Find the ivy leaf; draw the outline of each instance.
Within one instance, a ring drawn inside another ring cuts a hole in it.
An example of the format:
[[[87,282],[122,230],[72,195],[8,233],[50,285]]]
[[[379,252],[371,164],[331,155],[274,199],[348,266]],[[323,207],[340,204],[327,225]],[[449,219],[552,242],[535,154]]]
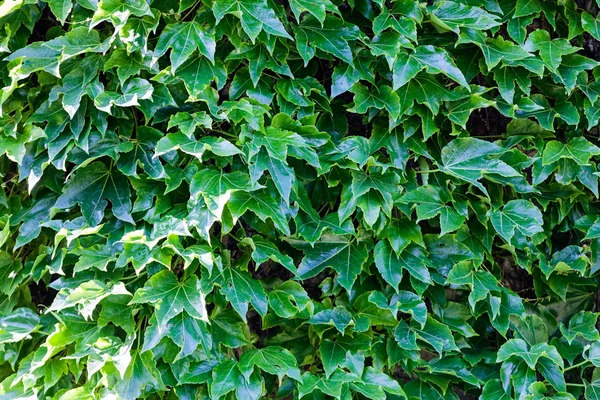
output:
[[[292,273],[297,274],[297,270],[291,257],[280,252],[278,248],[272,243],[255,234],[252,238],[247,238],[247,241],[251,246],[253,250],[252,255],[253,260],[259,265],[260,265],[269,260],[276,262],[282,265]]]
[[[26,154],[26,145],[29,143],[41,138],[45,137],[44,131],[40,128],[33,125],[27,125],[17,138],[10,136],[0,136],[0,148],[2,149],[0,154],[5,154],[12,161],[20,165],[21,165]]]
[[[501,400],[510,400],[511,398],[509,394],[508,395],[502,385],[501,381],[496,379],[497,380],[491,380],[486,383],[483,389],[481,397],[482,400],[490,400],[494,399]]]
[[[407,397],[404,391],[400,386],[398,382],[384,373],[372,367],[367,367],[364,372],[362,378],[362,382],[353,382],[352,387],[357,391],[373,398],[385,398],[386,396],[385,392],[406,398]]]
[[[50,9],[57,19],[63,23],[64,23],[72,10],[73,4],[71,0],[50,0],[48,3]]]
[[[433,23],[439,26],[453,31],[458,34],[461,28],[470,28],[480,30],[485,30],[490,29],[501,24],[498,16],[488,13],[483,9],[478,7],[474,7],[451,1],[445,1],[438,6],[429,14]]]
[[[297,381],[301,381],[300,371],[297,366],[295,357],[287,350],[279,346],[269,346],[263,349],[256,349],[244,353],[240,359],[239,364],[239,369],[244,376],[248,379],[257,365],[261,370],[273,375],[277,375],[281,381],[285,375]]]
[[[225,84],[227,77],[227,71],[222,62],[216,61],[213,65],[205,57],[193,56],[183,63],[177,70],[175,75],[182,80],[191,98],[196,101],[205,95],[205,90],[214,80],[218,89],[221,89]]]
[[[339,13],[336,7],[329,0],[325,0],[317,2],[316,3],[311,1],[305,0],[290,0],[290,7],[294,14],[296,18],[297,22],[300,22],[300,17],[303,12],[307,12],[311,14],[322,23],[324,23],[326,16],[326,11],[329,11],[333,13]]]
[[[455,139],[442,149],[442,164],[439,169],[447,173],[472,184],[477,187],[483,192],[487,194],[487,191],[478,180],[491,174],[511,179],[517,178],[517,183],[523,179],[518,172],[503,161],[496,158],[506,151],[496,144],[473,138],[465,138],[463,139]]]
[[[433,218],[440,215],[441,235],[454,231],[461,227],[466,219],[461,215],[452,207],[447,205],[451,200],[446,192],[439,188],[431,185],[420,187],[413,191],[407,193],[401,198],[401,202],[414,203],[417,213],[417,221],[426,220]]]
[[[212,119],[205,112],[201,112],[192,114],[179,112],[169,118],[168,129],[170,129],[174,127],[178,127],[180,131],[184,134],[191,140],[194,134],[194,133],[199,126],[209,129],[212,127]]]
[[[561,324],[560,329],[566,340],[570,343],[579,336],[586,340],[593,341],[600,340],[600,334],[596,328],[596,324],[599,313],[594,313],[581,311],[570,318],[568,329],[564,324]]]
[[[269,308],[273,310],[274,313],[283,318],[289,318],[312,306],[310,299],[301,285],[293,281],[286,281],[268,293]]]
[[[159,38],[154,51],[154,56],[158,58],[164,55],[171,47],[170,59],[173,72],[187,60],[196,49],[209,60],[214,63],[214,58],[216,45],[214,35],[208,34],[197,21],[192,21],[166,25]]]
[[[485,62],[489,70],[491,70],[502,62],[512,66],[517,66],[522,63],[529,62],[533,59],[532,54],[522,47],[514,44],[513,42],[506,40],[502,37],[494,38],[489,38],[482,32],[470,29],[463,29],[460,34],[460,43],[472,43],[478,46],[481,50],[484,56]],[[539,64],[543,73],[543,64]],[[527,68],[528,64],[522,65]]]
[[[382,231],[382,237],[388,240],[394,252],[399,253],[412,242],[424,247],[424,244],[420,226],[410,220],[402,218],[403,219],[395,219],[389,222],[384,231]]]
[[[555,39],[551,40],[550,35],[547,31],[538,29],[531,33],[524,45],[524,49],[529,52],[534,51],[539,51],[541,58],[551,71],[556,72],[562,60],[562,56],[577,52],[579,49],[570,45],[570,43],[565,39]]]
[[[354,101],[354,107],[348,111],[359,113],[366,113],[369,108],[380,109],[385,109],[393,119],[397,119],[400,115],[400,101],[398,96],[389,86],[385,85],[378,88],[374,88],[370,91],[363,85],[359,83],[355,83],[349,91],[355,94]]]
[[[402,278],[402,273],[403,269],[407,270],[413,278],[428,284],[432,283],[430,275],[427,266],[430,262],[427,258],[424,250],[420,247],[414,245],[410,245],[398,255],[393,252],[391,246],[386,242],[382,241],[377,244],[375,248],[375,263],[383,278],[393,287],[397,290]]]
[[[400,98],[401,110],[401,115],[408,111],[413,105],[415,101],[426,106],[434,115],[438,114],[440,107],[444,101],[454,100],[458,99],[457,93],[449,90],[432,76],[420,73],[407,84],[401,87],[397,93]]]
[[[474,270],[471,262],[460,262],[455,265],[453,269],[449,273],[447,279],[448,283],[463,285],[469,285],[471,290],[469,296],[469,303],[474,310],[479,301],[485,300],[491,293],[493,291],[499,291],[498,283],[495,277],[486,271],[480,270]]]
[[[127,54],[127,52],[123,50],[113,52],[110,57],[105,63],[104,68],[107,69],[116,68],[117,75],[122,85],[131,77],[139,74],[143,70],[150,71],[151,67],[148,58],[143,56],[139,53]]]
[[[92,19],[92,26],[94,26],[105,20],[109,20],[116,26],[124,25],[127,21],[129,15],[140,17],[153,15],[148,4],[145,0],[135,0],[123,3],[119,0],[100,0],[97,4],[97,8]]]
[[[159,371],[156,367],[156,363],[151,353],[147,352],[142,353],[135,351],[132,356],[128,366],[121,380],[116,384],[116,388],[119,394],[125,398],[138,398],[147,388],[151,388],[155,390],[166,390]]]
[[[323,367],[325,371],[325,376],[327,379],[336,371],[337,367],[346,363],[346,359],[362,350],[363,351],[369,347],[370,341],[368,338],[363,335],[357,335],[353,338],[344,338],[334,341],[327,339],[320,342],[319,349],[320,354],[323,361]]]
[[[137,132],[136,140],[134,141],[132,150],[121,153],[117,166],[120,171],[129,176],[133,176],[137,177],[137,166],[139,163],[142,167],[151,178],[158,179],[166,178],[166,174],[163,166],[157,158],[153,157],[154,145],[162,136],[161,132],[152,128],[146,127],[140,127]]]
[[[180,150],[185,153],[192,155],[202,161],[202,157],[207,150],[218,156],[226,157],[242,153],[237,147],[227,140],[222,138],[207,137],[197,140],[183,133],[173,133],[160,138],[156,144],[155,153],[156,156],[163,155],[175,150]]]
[[[503,361],[508,359],[511,357],[518,357],[526,362],[530,369],[534,369],[540,357],[545,357],[561,365],[562,363],[562,359],[554,347],[545,343],[536,344],[530,348],[525,341],[518,339],[510,339],[499,348],[497,362]]]
[[[256,156],[253,163],[250,168],[251,177],[253,181],[257,181],[262,176],[264,171],[267,170],[273,179],[274,184],[286,204],[289,205],[290,195],[295,184],[295,178],[293,169],[280,160],[270,157],[266,151],[262,150]]]
[[[600,154],[600,149],[582,137],[577,137],[570,140],[565,144],[554,140],[547,143],[542,156],[542,164],[547,165],[551,164],[563,158],[569,158],[581,165],[589,164],[589,160],[592,156]]]
[[[423,328],[415,327],[411,329],[415,332],[417,338],[431,345],[435,349],[438,354],[442,355],[444,351],[453,351],[457,350],[455,341],[449,328],[445,325],[429,317]]]
[[[273,198],[260,191],[250,192],[237,191],[232,194],[228,206],[231,213],[234,218],[239,218],[249,209],[263,221],[271,219],[278,230],[286,235],[290,233],[289,227],[284,208]]]
[[[527,16],[533,14],[543,11],[543,7],[538,0],[517,0],[516,5],[515,11],[513,16],[518,18],[519,17]]]
[[[288,48],[276,46],[275,50],[267,49],[266,46],[258,43],[252,46],[248,45],[240,47],[228,56],[226,60],[235,60],[244,59],[248,60],[249,66],[248,71],[254,87],[257,87],[259,83],[264,70],[268,68],[272,71],[282,75],[294,77],[287,63],[280,61],[287,57]]]
[[[343,236],[331,235],[323,235],[321,240],[315,243],[314,247],[306,246],[306,242],[294,241],[289,241],[293,245],[301,248],[305,251],[305,256],[298,267],[298,275],[300,279],[307,279],[316,275],[328,267],[333,268],[339,275],[338,279],[341,285],[348,290],[351,290],[355,280],[368,258],[368,243],[349,239]]]
[[[600,40],[600,21],[587,12],[583,11],[581,15],[581,22],[583,30],[590,33],[595,39]]]
[[[268,5],[266,0],[218,0],[213,3],[212,9],[218,24],[226,14],[233,14],[239,18],[243,29],[254,43],[260,32],[264,30],[266,33],[290,39],[293,39],[287,32],[273,10]]]
[[[40,320],[39,316],[28,308],[18,308],[18,309],[0,316],[0,343],[10,343],[21,342],[27,338],[38,329]]]
[[[170,320],[184,311],[191,316],[202,321],[208,321],[206,306],[204,295],[201,289],[199,280],[193,276],[181,283],[172,272],[167,270],[163,270],[150,278],[144,287],[136,291],[130,304],[150,303],[154,305],[158,323],[164,325]]]
[[[228,300],[244,321],[246,321],[246,315],[248,311],[248,304],[251,303],[257,312],[262,315],[267,314],[268,304],[268,300],[265,292],[260,282],[256,280],[247,272],[231,267],[223,269],[220,274],[215,274],[207,283],[211,286],[216,282],[221,286],[221,290]]]
[[[134,223],[131,214],[131,206],[129,184],[126,178],[117,171],[107,169],[105,165],[99,162],[94,162],[88,166],[80,168],[65,186],[62,194],[56,201],[55,207],[62,209],[70,208],[76,204],[80,205],[82,214],[90,226],[97,226],[102,220],[108,199],[111,203],[111,210],[115,217],[125,222]]]
[[[444,74],[466,88],[470,88],[462,72],[458,69],[453,61],[445,50],[432,46],[419,46],[413,53],[401,52],[398,57],[394,65],[393,72],[394,90],[396,90],[404,85],[418,74],[421,70],[425,69],[429,74]]]
[[[212,371],[213,382],[210,386],[210,392],[211,398],[219,399],[226,394],[236,389],[236,383],[242,376],[236,362],[233,360],[224,360],[217,365]]]
[[[308,394],[313,393],[316,389],[327,395],[340,398],[344,385],[355,380],[356,379],[356,375],[345,372],[338,368],[332,375],[326,378],[307,372],[302,375],[302,382],[299,386],[299,395],[303,397]]]
[[[353,66],[354,66],[352,52],[348,42],[358,39],[359,34],[359,30],[357,26],[345,23],[344,21],[331,15],[327,15],[323,23],[311,15],[307,15],[295,29],[295,39],[299,52],[306,66],[315,55],[316,48],[334,56]]]
[[[501,210],[490,210],[489,214],[492,224],[499,235],[510,243],[514,236],[516,240],[520,242],[526,237],[531,237],[538,233],[543,232],[543,222],[542,215],[538,208],[530,202],[525,200],[511,200],[505,204]]]

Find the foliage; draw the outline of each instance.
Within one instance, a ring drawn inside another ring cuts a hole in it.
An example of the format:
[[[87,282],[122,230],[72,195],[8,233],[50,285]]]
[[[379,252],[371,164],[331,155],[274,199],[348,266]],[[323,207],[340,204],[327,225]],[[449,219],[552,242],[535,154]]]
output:
[[[0,5],[0,177],[0,399],[326,399],[600,399],[600,335],[599,331],[600,211],[599,202],[600,39],[599,4],[590,0],[436,0],[421,4],[413,0],[44,0],[4,0]]]

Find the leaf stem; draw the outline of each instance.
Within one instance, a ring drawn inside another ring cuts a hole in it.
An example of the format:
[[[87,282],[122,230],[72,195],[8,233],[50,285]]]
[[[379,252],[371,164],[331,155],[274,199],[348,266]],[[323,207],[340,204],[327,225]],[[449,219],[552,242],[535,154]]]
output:
[[[433,169],[429,170],[415,170],[415,172],[420,173],[431,173],[440,172],[440,170],[438,169]]]

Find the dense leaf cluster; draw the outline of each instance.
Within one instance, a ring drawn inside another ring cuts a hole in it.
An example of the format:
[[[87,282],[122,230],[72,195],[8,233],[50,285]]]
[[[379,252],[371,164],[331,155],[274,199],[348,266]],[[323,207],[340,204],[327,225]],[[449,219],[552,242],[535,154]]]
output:
[[[411,0],[4,0],[0,5],[0,177],[0,399],[327,399],[600,399],[600,334],[596,327],[599,308],[600,234],[598,123],[600,119],[600,7],[594,0],[436,0],[421,3]]]

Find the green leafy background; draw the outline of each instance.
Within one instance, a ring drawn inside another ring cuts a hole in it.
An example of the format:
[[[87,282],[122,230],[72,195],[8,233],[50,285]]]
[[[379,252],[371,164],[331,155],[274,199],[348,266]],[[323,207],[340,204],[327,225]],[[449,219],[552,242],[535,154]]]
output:
[[[411,0],[5,0],[0,3],[0,177],[0,399],[328,399],[600,399],[600,335],[599,331],[600,211],[599,203],[600,37],[599,4],[593,0],[437,0],[421,3]]]

